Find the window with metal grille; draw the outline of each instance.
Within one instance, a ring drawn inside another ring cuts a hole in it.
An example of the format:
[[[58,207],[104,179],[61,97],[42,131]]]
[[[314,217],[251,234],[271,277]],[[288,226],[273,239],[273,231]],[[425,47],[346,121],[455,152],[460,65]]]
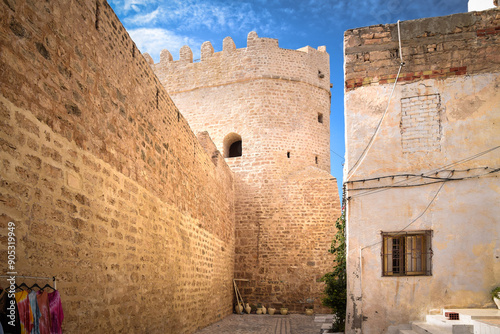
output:
[[[432,275],[432,268],[431,264],[432,254],[431,240],[432,232],[430,229],[425,231],[397,232],[382,232],[383,243],[382,246],[382,276],[416,276],[421,275],[428,276]]]

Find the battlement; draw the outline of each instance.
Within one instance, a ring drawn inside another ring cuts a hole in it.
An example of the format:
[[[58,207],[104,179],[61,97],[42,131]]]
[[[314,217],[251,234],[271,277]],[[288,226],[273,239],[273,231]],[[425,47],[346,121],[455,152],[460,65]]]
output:
[[[181,47],[179,60],[174,61],[170,51],[162,50],[159,63],[149,62],[178,109],[198,136],[198,140],[212,158],[215,165],[226,161],[234,176],[234,219],[238,222],[236,230],[234,277],[249,279],[242,288],[245,299],[252,303],[263,302],[286,306],[293,312],[302,312],[306,301],[314,301],[316,309],[321,311],[320,300],[325,285],[310,278],[306,283],[303,277],[319,277],[331,267],[331,255],[327,252],[334,230],[333,220],[339,213],[340,205],[338,201],[336,181],[330,174],[330,87],[329,56],[324,46],[315,49],[308,46],[295,50],[280,48],[277,39],[261,38],[254,32],[249,32],[246,48],[237,49],[231,37],[226,37],[222,43],[222,51],[216,53],[210,41],[202,44],[200,62],[193,62],[193,51],[187,46]],[[296,270],[290,271],[291,263],[300,263]],[[286,248],[294,251],[281,252]]]
[[[179,54],[179,60],[174,61],[171,53],[167,49],[160,51],[160,63],[154,64],[153,60],[148,54],[144,55],[147,61],[154,70],[160,80],[171,94],[175,94],[175,92],[210,86],[216,86],[243,80],[268,78],[302,82],[313,85],[326,90],[330,90],[329,71],[329,56],[324,45],[316,49],[306,46],[297,50],[280,48],[277,39],[259,37],[256,32],[249,32],[247,39],[247,47],[238,49],[231,37],[226,37],[223,41],[222,51],[216,53],[211,43],[207,41],[202,44],[200,62],[193,62],[193,51],[187,45],[181,48]]]

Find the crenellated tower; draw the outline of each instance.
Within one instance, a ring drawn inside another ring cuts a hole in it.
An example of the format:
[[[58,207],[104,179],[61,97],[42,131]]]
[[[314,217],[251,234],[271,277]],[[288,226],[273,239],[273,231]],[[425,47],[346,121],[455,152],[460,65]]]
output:
[[[340,212],[336,180],[330,174],[330,86],[329,57],[324,46],[314,49],[308,46],[297,50],[281,49],[276,39],[261,38],[254,32],[249,32],[246,48],[237,49],[231,37],[224,38],[222,51],[215,53],[210,41],[202,44],[200,62],[193,62],[193,53],[188,46],[181,47],[179,61],[174,61],[169,51],[162,50],[159,64],[153,64],[151,57],[146,56],[158,77],[178,108],[195,132],[207,131],[235,175],[236,254],[235,277],[249,280],[240,283],[245,299],[251,302],[287,306],[291,311],[302,312],[307,305],[319,308],[323,284],[319,280],[324,273],[331,271],[333,260],[328,250],[335,231],[334,223]],[[223,210],[215,206],[212,210]]]

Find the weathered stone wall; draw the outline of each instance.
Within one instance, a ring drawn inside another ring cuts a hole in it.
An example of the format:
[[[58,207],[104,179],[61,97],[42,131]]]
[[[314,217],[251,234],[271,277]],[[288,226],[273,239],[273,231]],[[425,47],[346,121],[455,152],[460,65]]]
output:
[[[500,23],[495,10],[458,14],[442,18],[430,18],[401,22],[402,53],[405,65],[402,69],[398,82],[413,82],[428,79],[442,79],[474,73],[485,73],[498,70],[499,57],[495,43],[500,33]],[[394,83],[400,63],[397,25],[393,24],[353,29],[345,32],[345,78],[346,90],[368,85]]]
[[[209,139],[201,136],[207,154],[183,118],[107,3],[102,1],[21,1],[7,0],[0,3],[0,74],[0,252],[2,272],[6,272],[7,244],[7,223],[12,220],[16,225],[16,270],[18,274],[34,276],[56,276],[65,315],[63,330],[69,333],[133,332],[138,333],[190,333],[230,313],[232,308],[234,255],[234,197],[232,173]]]
[[[332,270],[332,258],[328,251],[335,232],[334,222],[339,215],[340,207],[335,179],[330,175],[330,154],[329,137],[330,105],[329,57],[323,46],[317,50],[307,47],[297,50],[281,49],[276,39],[260,38],[253,31],[248,35],[247,48],[237,49],[229,36],[223,42],[223,51],[215,53],[209,42],[204,43],[201,50],[201,61],[193,63],[190,49],[185,47],[180,51],[180,61],[173,61],[167,50],[162,51],[160,63],[151,65],[178,107],[195,131],[208,131],[219,149],[224,155],[224,139],[237,133],[242,139],[242,157],[225,158],[235,175],[236,260],[235,277],[250,280],[239,283],[245,299],[251,302],[287,306],[291,311],[300,312],[313,303],[320,312],[320,300],[324,284],[317,281],[325,273]]]
[[[388,330],[390,326],[424,319],[424,315],[443,308],[492,307],[488,292],[500,280],[499,235],[500,199],[498,173],[500,158],[497,138],[500,131],[500,96],[498,92],[500,81],[500,10],[491,10],[443,17],[400,22],[404,65],[392,98],[388,103],[400,62],[397,52],[397,25],[375,26],[350,30],[345,33],[345,74],[346,84],[345,105],[347,162],[345,171],[348,191],[347,222],[348,244],[348,284],[347,333],[380,333]],[[432,229],[432,276],[382,277],[382,232],[415,231]],[[355,166],[371,139],[387,107],[387,113],[366,156]],[[448,177],[456,180],[443,183]]]

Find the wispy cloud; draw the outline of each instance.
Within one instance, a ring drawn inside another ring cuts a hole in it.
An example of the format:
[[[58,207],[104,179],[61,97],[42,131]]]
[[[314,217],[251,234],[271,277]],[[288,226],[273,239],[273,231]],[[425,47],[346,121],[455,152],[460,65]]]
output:
[[[283,22],[277,22],[266,7],[252,1],[230,1],[186,0],[171,0],[167,1],[155,0],[110,0],[116,9],[126,16],[124,22],[129,29],[157,24],[159,26],[167,27],[171,30],[190,32],[201,29],[208,29],[214,31],[230,30],[236,32],[243,31],[247,32],[258,26],[262,32],[274,26],[278,27],[282,26]],[[288,13],[294,12],[289,8]]]
[[[126,24],[129,24],[135,26],[150,26],[153,24],[157,23],[158,19],[161,17],[162,13],[162,9],[159,7],[153,11],[145,14],[139,13],[133,16],[128,17],[124,20]]]
[[[114,9],[122,13],[127,13],[131,11],[132,10],[136,12],[143,10],[145,6],[146,7],[157,2],[157,0],[109,0],[110,4],[112,4]]]
[[[294,43],[300,37],[308,40],[315,40],[320,36],[322,41],[333,34],[341,39],[343,30],[375,24],[394,23],[399,19],[403,21],[416,18],[434,16],[440,13],[446,14],[455,10],[466,2],[466,0],[422,0],[418,1],[398,0],[360,0],[354,6],[352,0],[304,0],[300,2],[295,0],[122,0],[108,0],[121,15],[126,28],[130,31],[142,51],[148,51],[155,58],[161,48],[168,48],[176,59],[175,53],[182,44],[189,44],[196,54],[202,42],[189,37],[203,38],[214,41],[216,52],[221,40],[226,36],[245,36],[251,31],[257,31],[260,36],[271,37]],[[146,27],[150,29],[148,33],[153,35],[146,36]],[[335,44],[342,45],[341,40]]]
[[[194,57],[199,57],[199,46],[202,42],[202,41],[195,39],[178,35],[171,31],[160,28],[139,28],[137,29],[127,30],[137,46],[143,53],[146,52],[150,54],[156,62],[158,62],[161,50],[166,49],[173,55],[174,59],[178,58],[180,48],[184,45],[190,46],[194,53]]]
[[[258,26],[267,20],[272,19],[268,11],[264,8],[255,8],[251,3],[243,2],[237,2],[226,4],[206,2],[187,2],[181,1],[176,8],[165,9],[168,14],[167,19],[179,23],[179,30],[190,30],[202,26],[212,30],[217,29],[247,29],[252,26]]]
[[[204,40],[189,38],[193,36],[212,38],[207,32],[218,34],[214,47],[226,36],[245,36],[251,31],[256,31],[261,35],[274,37],[278,34],[290,28],[289,23],[281,19],[282,12],[277,15],[272,15],[269,9],[252,0],[242,1],[219,0],[109,0],[115,9],[122,13],[124,25],[142,52],[148,52],[157,61],[160,50],[167,48],[176,60],[179,48],[183,45],[188,45],[192,48],[195,58],[199,58],[199,49]],[[295,10],[291,7],[284,12],[289,15]]]

